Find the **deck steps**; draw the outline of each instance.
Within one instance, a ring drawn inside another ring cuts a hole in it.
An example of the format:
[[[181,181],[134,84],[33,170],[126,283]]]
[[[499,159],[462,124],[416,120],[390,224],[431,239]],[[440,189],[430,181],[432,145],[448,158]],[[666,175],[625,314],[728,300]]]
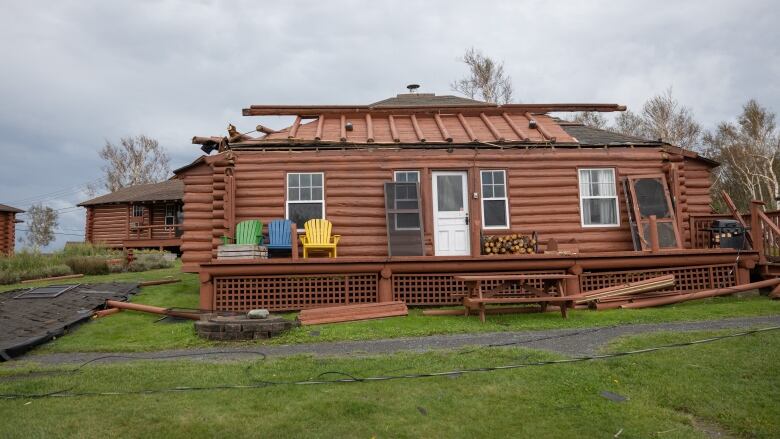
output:
[[[299,315],[298,319],[301,325],[308,325],[343,322],[372,319],[397,316],[404,316],[408,315],[408,310],[406,304],[401,301],[388,302],[327,307],[302,310]]]

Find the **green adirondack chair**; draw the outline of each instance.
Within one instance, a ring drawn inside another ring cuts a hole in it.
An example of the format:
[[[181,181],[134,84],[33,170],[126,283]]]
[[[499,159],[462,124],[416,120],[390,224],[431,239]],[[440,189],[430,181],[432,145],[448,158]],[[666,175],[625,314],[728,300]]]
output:
[[[248,220],[240,222],[236,226],[234,244],[240,244],[263,245],[263,237],[262,233],[263,227],[263,223],[259,220]],[[230,237],[223,237],[223,241],[227,244]]]

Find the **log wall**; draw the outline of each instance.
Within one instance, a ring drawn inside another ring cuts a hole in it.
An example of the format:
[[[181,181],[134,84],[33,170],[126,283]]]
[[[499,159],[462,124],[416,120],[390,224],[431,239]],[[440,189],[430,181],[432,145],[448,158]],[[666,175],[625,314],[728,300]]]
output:
[[[285,173],[290,172],[325,172],[325,215],[334,225],[333,233],[343,235],[339,244],[339,256],[387,256],[383,182],[392,180],[394,170],[420,170],[425,246],[426,255],[433,255],[431,172],[438,170],[464,170],[469,172],[469,194],[480,193],[479,170],[502,169],[507,173],[511,230],[524,233],[537,232],[541,241],[554,237],[560,242],[573,242],[582,253],[633,250],[620,178],[632,175],[669,173],[670,165],[676,165],[683,239],[689,243],[688,218],[689,213],[709,212],[710,169],[705,163],[651,148],[618,148],[578,149],[454,149],[451,153],[443,149],[375,149],[332,151],[301,151],[229,152],[209,157],[206,162],[184,171],[185,193],[183,249],[185,270],[196,271],[199,263],[210,262],[234,215],[236,222],[259,217],[266,224],[285,215]],[[578,168],[611,167],[616,169],[620,215],[620,227],[581,227],[578,176]],[[225,209],[225,173],[229,168],[235,180],[235,201],[233,213]],[[482,224],[480,200],[470,196],[469,209],[473,224]]]
[[[96,244],[100,243],[110,247],[122,247],[127,232],[128,222],[128,204],[107,204],[105,205],[96,205],[87,207],[86,234],[86,241]]]
[[[15,237],[15,213],[11,212],[0,212],[0,255],[10,255],[14,253]]]

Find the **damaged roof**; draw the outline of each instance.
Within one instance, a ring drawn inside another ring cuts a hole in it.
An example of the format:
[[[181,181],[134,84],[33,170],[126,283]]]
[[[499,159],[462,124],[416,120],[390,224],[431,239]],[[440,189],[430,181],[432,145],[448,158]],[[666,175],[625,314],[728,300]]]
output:
[[[20,213],[24,212],[23,210],[6,205],[2,204],[0,204],[0,212]]]
[[[184,192],[184,185],[182,181],[178,179],[172,179],[163,182],[130,186],[119,190],[78,204],[78,206],[86,206],[102,204],[142,202],[149,201],[167,201],[182,200]]]

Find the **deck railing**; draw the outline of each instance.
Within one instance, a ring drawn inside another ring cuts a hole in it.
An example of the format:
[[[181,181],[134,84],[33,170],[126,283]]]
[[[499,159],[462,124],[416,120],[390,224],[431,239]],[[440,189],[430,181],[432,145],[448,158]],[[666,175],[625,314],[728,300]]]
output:
[[[129,224],[127,240],[140,240],[163,239],[173,239],[181,236],[181,224],[165,225],[139,225]]]
[[[765,264],[775,262],[780,262],[780,211],[776,210],[763,212],[763,203],[758,201],[753,201],[751,205],[750,225],[753,231],[754,249],[759,252],[759,264]]]

